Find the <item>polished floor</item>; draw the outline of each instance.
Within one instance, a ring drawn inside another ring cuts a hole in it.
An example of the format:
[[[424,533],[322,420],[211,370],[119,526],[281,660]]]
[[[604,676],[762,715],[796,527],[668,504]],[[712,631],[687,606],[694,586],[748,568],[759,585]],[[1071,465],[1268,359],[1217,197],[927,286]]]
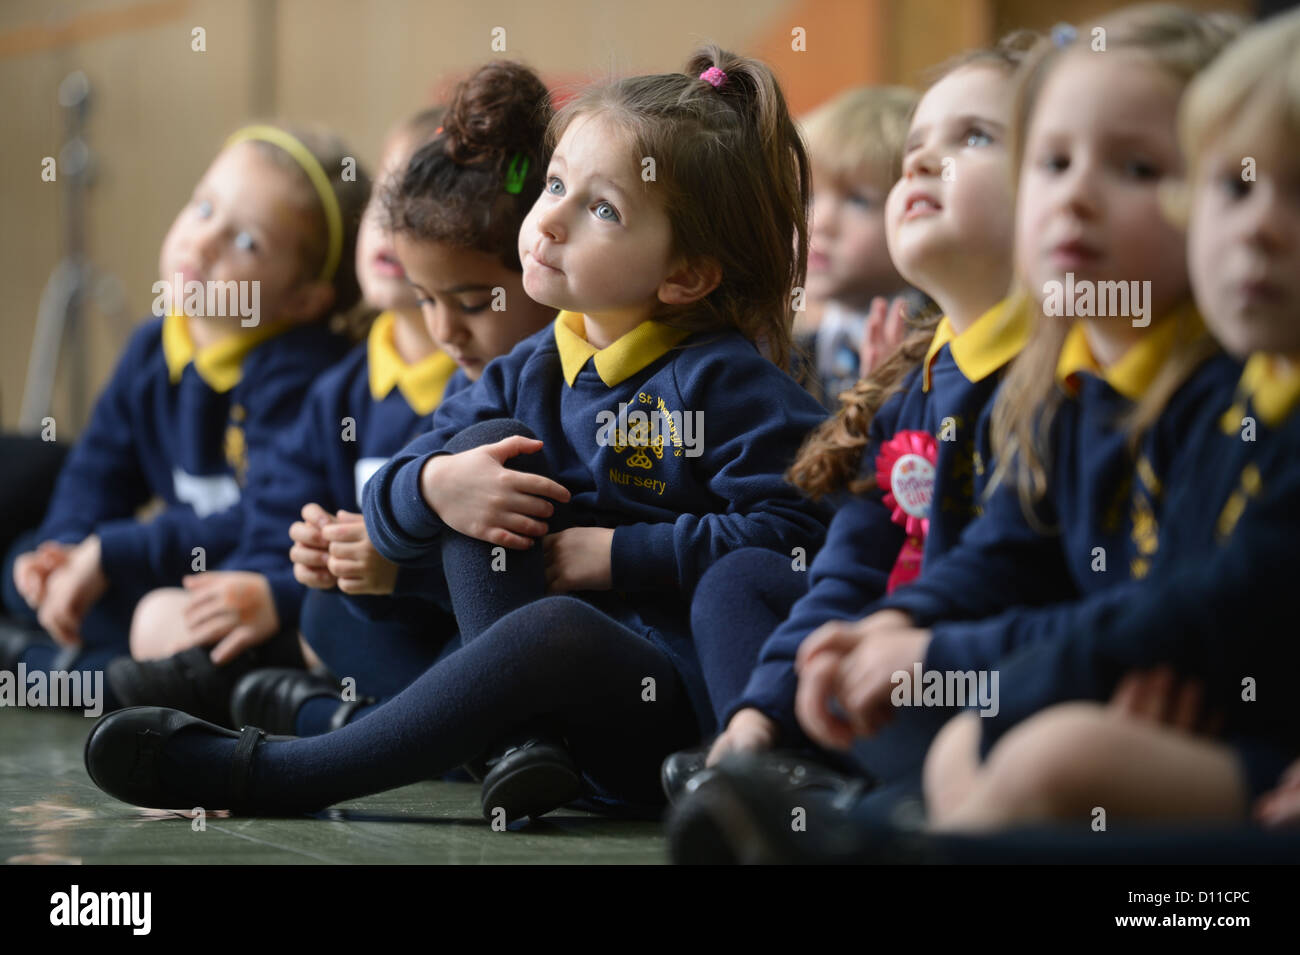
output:
[[[477,784],[426,782],[344,804],[317,815],[291,819],[231,818],[212,813],[200,821],[174,813],[129,807],[100,792],[85,773],[81,748],[94,720],[71,714],[0,707],[0,861],[10,864],[39,863],[100,864],[525,863],[666,863],[662,826],[653,822],[614,820],[577,812],[555,813],[515,831],[495,832],[480,815]]]

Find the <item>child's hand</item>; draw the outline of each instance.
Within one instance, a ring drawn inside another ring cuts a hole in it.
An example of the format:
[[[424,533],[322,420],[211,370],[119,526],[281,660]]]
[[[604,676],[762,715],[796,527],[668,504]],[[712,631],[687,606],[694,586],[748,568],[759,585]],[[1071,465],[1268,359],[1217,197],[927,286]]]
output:
[[[280,628],[268,581],[264,575],[245,571],[211,571],[183,577],[182,583],[191,596],[182,618],[195,646],[216,644],[209,655],[215,664],[223,664],[273,636]]]
[[[380,554],[370,542],[362,514],[339,510],[335,516],[335,522],[322,528],[322,535],[329,542],[328,557],[328,572],[336,578],[339,590],[347,594],[391,594],[395,587],[399,568]]]
[[[51,572],[46,581],[45,592],[39,606],[38,621],[57,643],[68,646],[81,643],[80,626],[86,614],[107,589],[108,582],[101,568],[101,551],[98,535],[91,535],[73,549],[62,563]]]
[[[850,726],[857,736],[872,736],[894,717],[894,708],[892,704],[893,674],[901,670],[911,675],[915,663],[923,663],[931,635],[928,629],[876,628],[866,634],[855,648],[840,663],[836,684],[836,694]]]
[[[872,300],[859,351],[859,378],[865,378],[882,362],[895,351],[906,335],[906,301],[901,295],[888,302],[882,297],[877,296]]]
[[[337,584],[337,579],[328,571],[329,541],[324,537],[323,529],[334,523],[334,518],[316,503],[309,503],[302,508],[302,520],[291,525],[289,535],[294,542],[289,553],[293,566],[295,579],[306,586],[324,590],[333,589]]]
[[[1254,807],[1254,818],[1263,825],[1275,827],[1300,825],[1300,759],[1289,766],[1282,776],[1276,788],[1259,797]]]
[[[854,740],[854,730],[844,717],[834,711],[830,705],[837,699],[841,663],[870,633],[886,634],[909,629],[911,625],[910,615],[897,611],[886,609],[857,622],[831,621],[811,633],[801,644],[796,656],[795,669],[799,676],[795,709],[799,724],[812,740],[827,748],[848,749]]]
[[[778,725],[758,709],[747,707],[736,712],[721,735],[714,741],[706,761],[706,766],[713,766],[729,753],[769,750],[774,745],[778,734]]]
[[[612,586],[612,552],[613,528],[577,527],[546,536],[543,540],[547,593],[563,593],[582,590],[609,590]]]
[[[13,570],[15,587],[27,604],[34,610],[38,608],[44,597],[49,576],[55,570],[65,564],[73,549],[73,546],[54,541],[44,541],[36,550],[25,553],[16,558]]]
[[[1165,724],[1189,733],[1208,735],[1215,735],[1222,724],[1222,714],[1204,712],[1204,690],[1201,682],[1191,679],[1179,679],[1171,668],[1164,666],[1150,670],[1130,671],[1121,679],[1110,701],[1111,710],[1129,718]]]
[[[542,441],[521,436],[511,436],[500,441],[455,454],[434,456],[427,460],[420,474],[421,491],[425,501],[449,527],[467,536],[514,549],[530,549],[536,537],[543,537],[548,530],[544,520],[554,515],[554,506],[549,499],[568,502],[570,493],[558,483],[545,477],[506,468],[503,463],[516,455],[536,452],[543,447]]]

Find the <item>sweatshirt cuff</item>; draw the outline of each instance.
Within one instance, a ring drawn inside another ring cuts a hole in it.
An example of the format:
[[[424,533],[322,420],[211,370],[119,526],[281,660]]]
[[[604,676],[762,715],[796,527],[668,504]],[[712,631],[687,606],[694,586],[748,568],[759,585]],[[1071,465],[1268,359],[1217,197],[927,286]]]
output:
[[[965,643],[960,632],[954,633],[942,623],[931,628],[931,637],[925,653],[923,664],[925,670],[952,671],[970,669],[964,665],[967,661],[963,659],[962,649]]]
[[[928,627],[940,618],[939,610],[930,596],[913,588],[905,587],[876,602],[870,609],[872,613],[884,610],[896,610],[909,614],[917,627]]]
[[[670,523],[624,525],[615,529],[611,549],[611,568],[612,590],[625,592],[655,590],[677,591],[679,587],[674,539],[674,525]]]
[[[798,679],[791,662],[784,661],[770,661],[756,666],[741,696],[729,706],[723,717],[722,728],[726,726],[738,711],[747,708],[757,709],[778,725],[780,735],[776,745],[782,747],[796,747],[808,744],[808,738],[799,725],[795,713],[795,701]]]
[[[118,582],[129,579],[152,579],[153,575],[149,567],[148,541],[141,531],[142,525],[133,519],[122,519],[101,525],[94,532],[100,538],[101,556],[101,568],[109,582]],[[188,569],[178,569],[177,577]]]
[[[281,629],[292,628],[297,630],[302,605],[306,594],[306,588],[296,580],[291,572],[287,575],[276,574],[274,575],[266,574],[271,593],[272,599]]]
[[[401,466],[393,477],[391,488],[391,497],[395,517],[401,529],[412,538],[425,539],[435,536],[446,526],[423,498],[421,487],[420,476],[426,463],[439,453],[433,453],[416,459]]]

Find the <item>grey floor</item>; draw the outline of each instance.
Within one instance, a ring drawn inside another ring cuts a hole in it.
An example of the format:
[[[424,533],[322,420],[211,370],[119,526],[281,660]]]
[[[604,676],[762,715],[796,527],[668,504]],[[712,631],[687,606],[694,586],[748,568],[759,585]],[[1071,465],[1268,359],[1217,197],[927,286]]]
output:
[[[129,807],[102,793],[89,779],[82,763],[82,747],[94,720],[73,714],[0,707],[0,860],[10,864],[112,864],[511,863],[661,863],[667,861],[660,823],[614,820],[577,812],[557,812],[515,831],[494,832],[479,812],[478,786],[470,783],[426,782],[348,803],[316,816],[288,819],[231,818],[209,813],[199,830],[195,821],[175,813]]]

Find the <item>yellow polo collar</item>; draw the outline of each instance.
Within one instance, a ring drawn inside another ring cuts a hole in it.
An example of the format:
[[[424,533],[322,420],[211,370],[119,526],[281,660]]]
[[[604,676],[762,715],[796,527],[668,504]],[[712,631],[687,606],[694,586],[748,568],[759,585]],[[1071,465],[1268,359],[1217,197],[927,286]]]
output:
[[[1002,368],[1021,351],[1028,338],[1030,318],[1027,300],[1023,295],[1015,295],[1003,300],[986,312],[961,334],[957,334],[946,315],[940,321],[926,356],[923,368],[923,391],[929,391],[931,384],[931,365],[944,345],[949,345],[950,354],[964,376],[971,382],[978,382]]]
[[[242,364],[248,353],[265,341],[288,330],[292,326],[281,322],[266,323],[245,334],[231,334],[201,349],[196,350],[184,315],[172,313],[164,318],[162,328],[162,344],[171,384],[179,382],[186,366],[192,362],[198,375],[216,392],[223,393],[235,387],[242,378]]]
[[[1077,386],[1073,379],[1080,373],[1088,373],[1105,381],[1117,392],[1134,402],[1144,394],[1174,348],[1183,340],[1189,340],[1205,333],[1203,322],[1192,304],[1181,306],[1152,328],[1117,361],[1104,370],[1097,364],[1087,340],[1083,323],[1076,320],[1067,335],[1058,360],[1056,372],[1057,381],[1071,394],[1077,393]]]
[[[372,323],[367,342],[370,391],[376,401],[384,400],[396,386],[411,409],[421,416],[431,413],[440,403],[445,389],[457,366],[455,360],[440,349],[411,365],[402,359],[395,346],[394,333],[397,316],[392,312],[382,312]]]
[[[1247,358],[1237,389],[1237,398],[1233,407],[1223,417],[1222,425],[1225,432],[1232,433],[1240,429],[1245,403],[1248,399],[1256,415],[1269,427],[1275,428],[1288,418],[1300,399],[1300,356],[1293,356],[1288,370],[1280,370],[1275,355],[1257,351]]]
[[[571,386],[588,359],[593,359],[597,373],[606,387],[613,387],[652,363],[690,334],[687,330],[676,328],[651,320],[642,323],[603,349],[598,349],[586,341],[582,314],[561,310],[554,323],[554,333],[565,381]]]

